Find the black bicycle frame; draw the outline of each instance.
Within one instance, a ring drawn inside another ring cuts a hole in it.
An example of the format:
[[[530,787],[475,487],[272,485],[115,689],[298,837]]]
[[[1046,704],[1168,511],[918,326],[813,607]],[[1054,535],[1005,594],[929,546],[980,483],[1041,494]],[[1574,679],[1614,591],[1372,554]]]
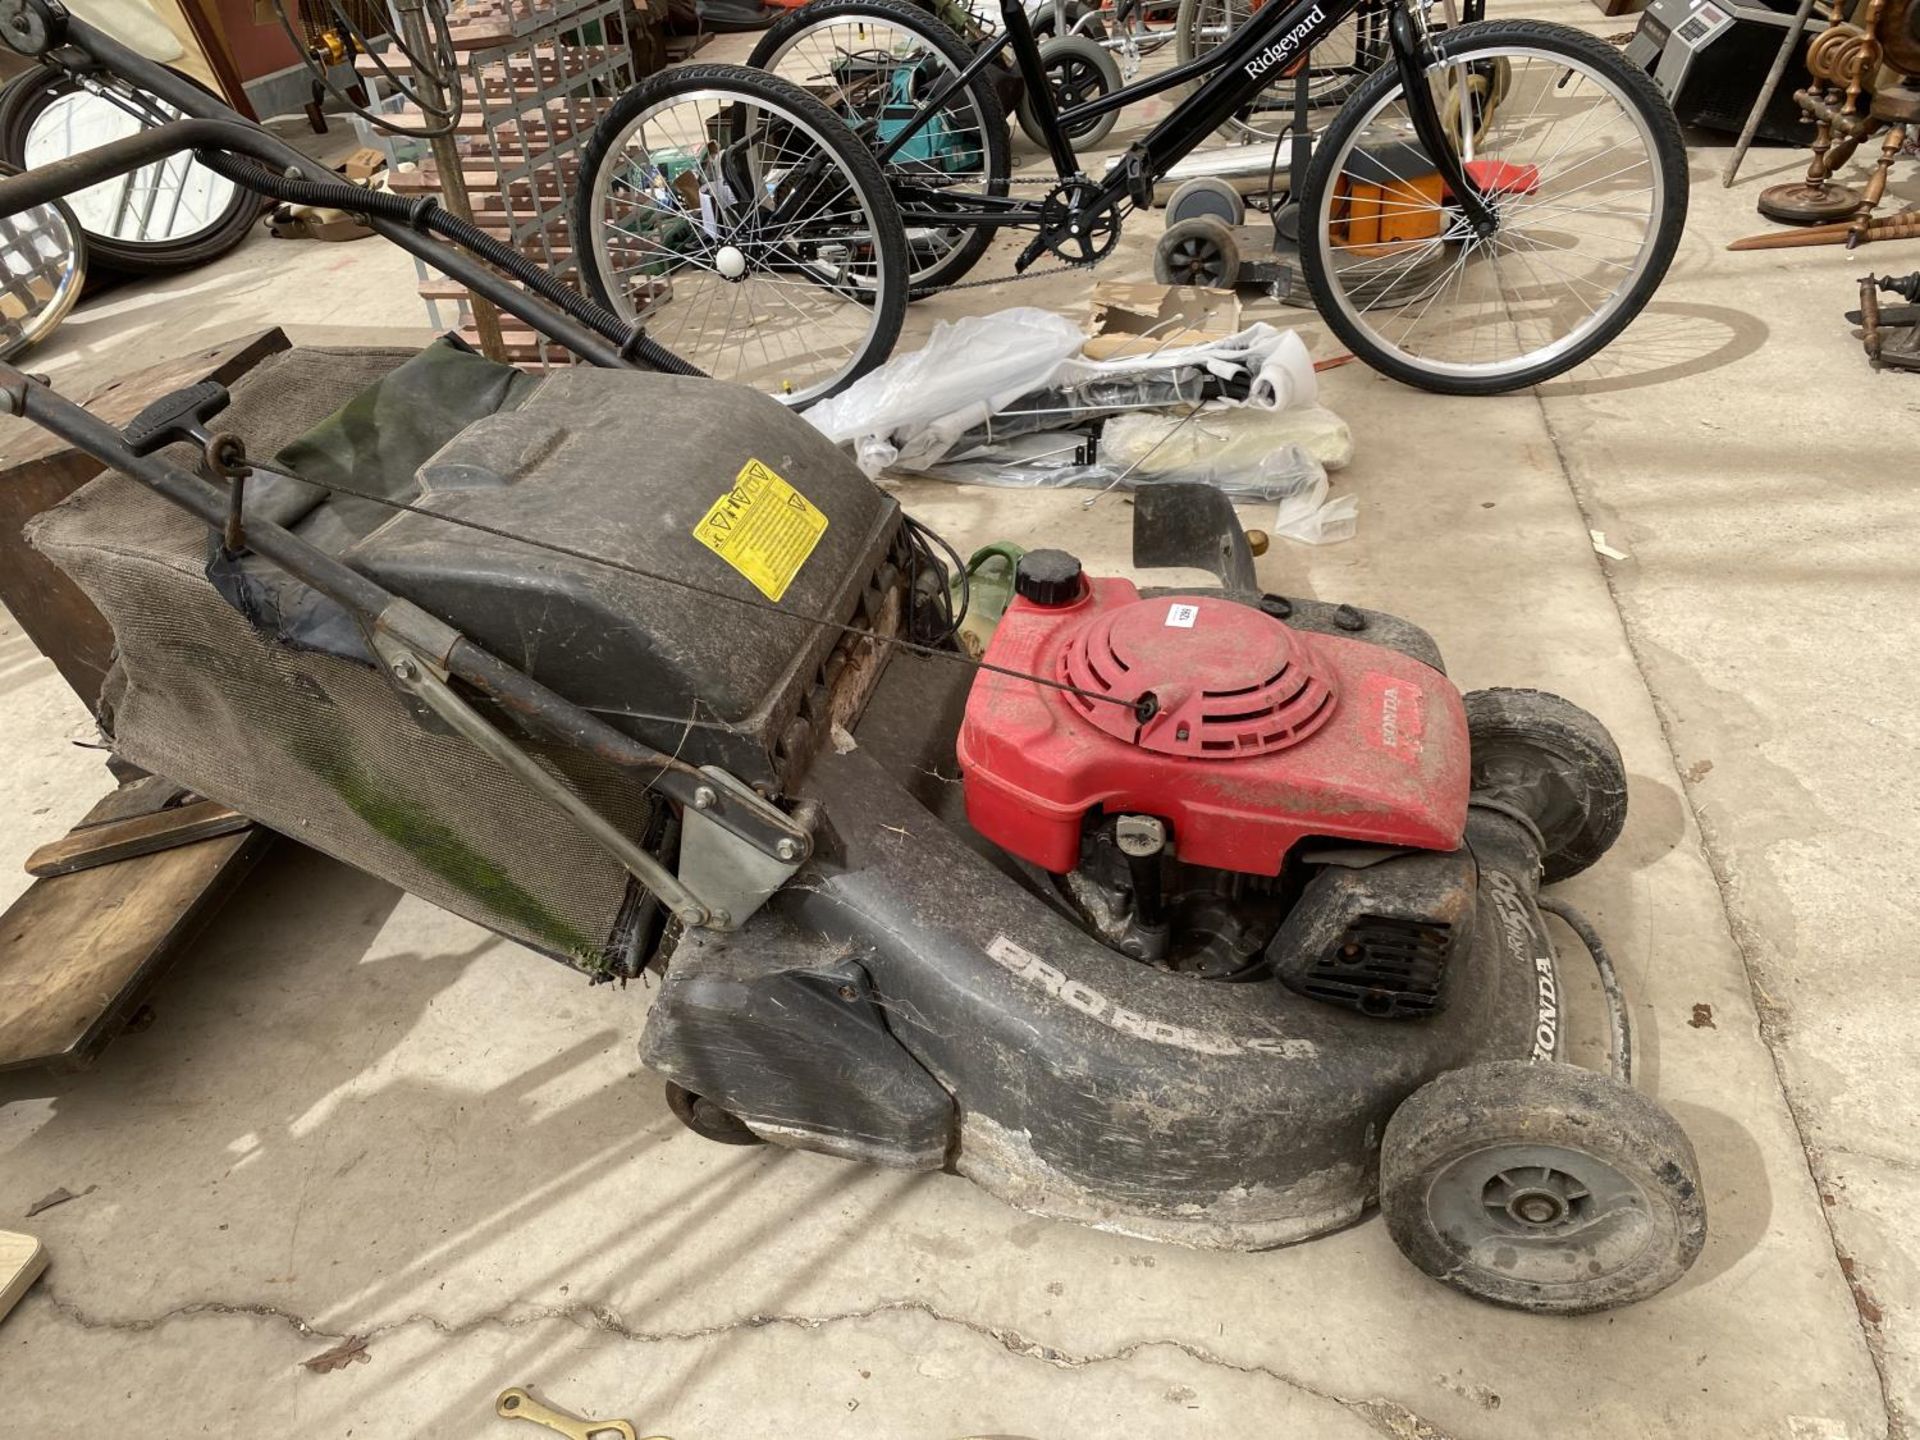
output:
[[[1169,70],[1061,111],[1055,106],[1031,23],[1021,0],[1000,0],[1003,28],[1000,37],[981,46],[968,64],[935,92],[877,154],[885,165],[965,86],[1010,47],[1047,142],[1056,173],[1063,182],[1084,177],[1065,128],[1204,77],[1209,77],[1128,150],[1079,208],[1096,211],[1125,198],[1147,205],[1153,184],[1279,77],[1293,74],[1327,32],[1360,9],[1366,0],[1294,0],[1262,6],[1215,48]],[[1462,167],[1422,77],[1435,62],[1426,31],[1414,7],[1420,0],[1393,0],[1387,31],[1418,135],[1476,230],[1493,225],[1493,214]],[[1032,201],[972,191],[956,192],[895,178],[892,188],[906,218],[949,226],[1030,227],[1038,223],[1041,206]]]

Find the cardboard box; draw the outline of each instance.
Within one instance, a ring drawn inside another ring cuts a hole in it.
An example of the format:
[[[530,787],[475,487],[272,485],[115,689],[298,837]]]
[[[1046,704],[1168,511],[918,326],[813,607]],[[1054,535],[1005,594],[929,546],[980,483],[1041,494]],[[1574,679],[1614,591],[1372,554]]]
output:
[[[383,151],[373,147],[362,147],[351,153],[336,170],[351,183],[362,184],[386,168],[387,160]]]
[[[1096,282],[1090,299],[1091,337],[1083,349],[1089,359],[1102,360],[1150,354],[1164,349],[1222,339],[1241,330],[1239,299],[1233,291],[1188,287],[1170,287],[1148,282]]]

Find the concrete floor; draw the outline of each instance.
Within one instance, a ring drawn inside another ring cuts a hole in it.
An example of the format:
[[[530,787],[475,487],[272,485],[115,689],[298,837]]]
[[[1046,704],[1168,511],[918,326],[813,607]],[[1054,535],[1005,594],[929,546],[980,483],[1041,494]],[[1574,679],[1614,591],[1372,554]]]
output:
[[[313,854],[283,846],[156,993],[158,1024],[120,1040],[82,1077],[0,1076],[0,1223],[43,1236],[54,1268],[0,1329],[8,1433],[510,1435],[491,1398],[526,1383],[565,1407],[677,1436],[1307,1436],[1413,1440],[1704,1435],[1839,1440],[1910,1434],[1920,1407],[1920,1047],[1907,1011],[1904,935],[1920,870],[1912,606],[1920,506],[1892,436],[1912,433],[1920,379],[1870,373],[1840,318],[1863,267],[1905,269],[1912,251],[1723,253],[1724,241],[1757,228],[1752,195],[1796,168],[1787,152],[1755,152],[1737,189],[1720,190],[1721,141],[1696,136],[1694,215],[1675,271],[1642,321],[1596,363],[1534,392],[1488,401],[1441,400],[1348,366],[1324,376],[1327,400],[1355,425],[1359,539],[1321,551],[1279,546],[1260,563],[1267,588],[1401,610],[1434,631],[1460,684],[1555,688],[1598,713],[1618,737],[1633,776],[1629,829],[1607,861],[1565,888],[1610,937],[1636,1010],[1645,1085],[1684,1122],[1700,1152],[1713,1237],[1687,1280],[1639,1308],[1580,1320],[1531,1319],[1475,1305],[1419,1277],[1378,1224],[1258,1256],[1188,1253],[1026,1217],[951,1176],[896,1176],[801,1153],[717,1148],[680,1129],[633,1055],[647,992],[596,989],[480,930]],[[272,319],[306,339],[363,338],[412,316],[408,261],[374,242],[338,247],[257,240],[214,268],[82,309],[39,359],[69,389]],[[0,810],[11,855],[63,832],[102,787],[87,717],[12,625],[0,630]],[[1125,570],[1127,505],[914,483],[909,508],[962,545],[997,537],[1067,545],[1096,569]],[[914,321],[1007,303],[1083,304],[1083,275],[916,306]],[[318,1375],[298,1364],[350,1334],[368,1337],[369,1362]],[[1142,278],[1155,223],[1140,223],[1101,275]],[[1585,987],[1574,1004],[1582,1053],[1598,1054],[1598,1007]],[[92,1194],[23,1222],[25,1206],[57,1185]],[[1587,6],[1533,6],[1605,30]],[[1628,559],[1597,555],[1590,529]]]

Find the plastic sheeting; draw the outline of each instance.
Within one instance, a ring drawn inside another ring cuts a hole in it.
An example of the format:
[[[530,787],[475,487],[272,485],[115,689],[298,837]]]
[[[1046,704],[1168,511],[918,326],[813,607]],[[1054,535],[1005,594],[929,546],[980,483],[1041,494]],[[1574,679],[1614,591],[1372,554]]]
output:
[[[1280,502],[1272,533],[1307,543],[1332,543],[1355,534],[1358,502],[1350,495],[1329,501],[1327,469],[1347,463],[1353,438],[1341,418],[1317,404],[1318,382],[1306,347],[1294,333],[1259,322],[1229,337],[1105,361],[1088,360],[1080,353],[1086,337],[1076,323],[1052,311],[1018,307],[937,325],[923,349],[896,357],[840,394],[811,406],[804,417],[832,440],[848,446],[870,477],[889,469],[932,474],[958,482],[1017,488],[1132,488],[1169,480],[1208,482],[1237,501]],[[1247,383],[1247,400],[1191,408],[1208,378]],[[1105,427],[1097,445],[1081,427],[1102,419]]]
[[[1240,376],[1250,378],[1249,405],[1271,410],[1314,401],[1318,387],[1306,347],[1294,334],[1260,322],[1226,338],[1103,362],[1079,356],[1086,337],[1077,324],[1061,315],[1031,307],[1018,307],[936,325],[925,348],[894,358],[838,395],[811,406],[805,417],[832,440],[852,447],[856,460],[870,476],[887,469],[925,471],[949,455],[959,441],[1029,394],[1049,387],[1067,389],[1097,381],[1195,371],[1225,379]]]

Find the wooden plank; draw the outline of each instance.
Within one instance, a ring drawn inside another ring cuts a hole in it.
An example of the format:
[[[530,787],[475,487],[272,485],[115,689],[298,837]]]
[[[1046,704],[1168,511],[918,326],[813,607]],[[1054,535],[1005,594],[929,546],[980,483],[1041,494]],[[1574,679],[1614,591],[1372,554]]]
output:
[[[272,833],[256,826],[239,832],[81,872],[38,880],[0,918],[0,1070],[37,1066],[73,1068],[86,1064],[119,1030],[169,963],[185,948],[273,840]]]
[[[87,827],[104,825],[148,815],[201,798],[164,777],[144,774],[137,778],[123,779],[116,789],[101,798],[74,827],[76,831]]]
[[[70,874],[235,832],[251,824],[246,817],[213,801],[201,800],[155,813],[76,829],[63,838],[39,847],[29,857],[25,868],[30,875],[41,878]]]
[[[22,532],[29,519],[60,503],[101,472],[100,463],[52,434],[24,421],[0,420],[0,599],[38,649],[57,669],[90,710],[95,709],[113,647],[111,628],[83,592],[59,570],[26,543]],[[155,398],[206,378],[230,385],[266,356],[289,347],[285,333],[277,328],[237,339],[107,382],[80,401],[99,418],[121,426]]]
[[[0,1231],[0,1320],[5,1317],[47,1266],[47,1255],[40,1241],[35,1237],[14,1232]]]

